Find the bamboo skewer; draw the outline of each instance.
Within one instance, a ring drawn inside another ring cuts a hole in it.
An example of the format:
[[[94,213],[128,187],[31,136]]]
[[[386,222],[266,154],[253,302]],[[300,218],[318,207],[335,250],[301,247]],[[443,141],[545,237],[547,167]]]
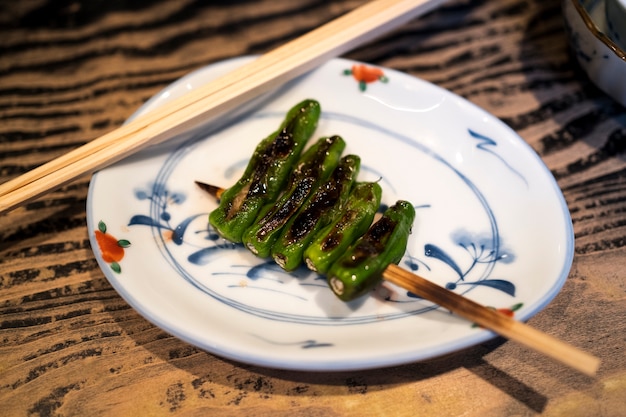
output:
[[[384,279],[448,310],[506,338],[524,345],[536,351],[544,354],[589,376],[594,376],[600,364],[600,359],[562,341],[492,309],[481,305],[469,299],[435,284],[396,265],[390,264],[383,273]]]
[[[57,188],[85,174],[91,173],[123,158],[151,144],[156,144],[180,132],[190,129],[235,109],[242,104],[312,69],[331,58],[339,55],[427,12],[440,4],[445,0],[377,0],[368,3],[320,27],[197,89],[121,127],[19,177],[0,185],[0,213],[4,213],[49,191]]]
[[[600,359],[562,341],[492,309],[479,304],[463,296],[446,289],[394,264],[390,264],[383,273],[383,279],[411,292],[485,328],[490,330],[510,340],[517,342],[558,361],[589,376],[594,376],[600,364]],[[195,180],[197,186],[218,200],[223,192],[224,188]]]

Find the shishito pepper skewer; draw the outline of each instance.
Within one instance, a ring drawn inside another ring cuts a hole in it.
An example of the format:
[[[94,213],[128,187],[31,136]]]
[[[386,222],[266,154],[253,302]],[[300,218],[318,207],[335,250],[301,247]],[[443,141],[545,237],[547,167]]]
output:
[[[297,213],[291,217],[283,228],[279,237],[272,247],[271,255],[277,264],[286,271],[292,271],[302,264],[304,251],[317,232],[329,223],[341,211],[349,193],[357,178],[360,168],[360,158],[355,155],[345,155],[328,180],[322,183],[304,203]]]
[[[396,264],[401,260],[405,253],[409,236],[415,216],[415,209],[412,204],[406,201],[400,200],[385,211],[382,217],[371,226],[364,235],[360,238],[330,266],[327,275],[329,285],[333,292],[341,299],[345,301],[353,300],[366,294],[382,281],[382,275],[387,266],[391,264]]]
[[[305,100],[290,109],[278,130],[267,137],[258,144],[243,174],[235,184],[222,193],[219,206],[209,214],[209,221],[219,234],[225,238],[234,242],[241,242],[243,233],[254,221],[262,208],[267,204],[275,200],[287,181],[292,168],[317,126],[321,111],[319,103],[314,100]]]
[[[376,182],[363,182],[355,184],[342,211],[332,222],[317,233],[304,252],[304,261],[308,268],[321,274],[325,274],[333,262],[348,249],[351,244],[368,230],[380,205],[382,193],[380,185]]]
[[[296,164],[290,178],[286,191],[282,193],[276,202],[271,202],[264,207],[259,216],[241,237],[245,246],[257,256],[266,257],[270,255],[273,244],[280,235],[282,228],[289,220],[292,215],[296,213],[307,198],[315,191],[319,184],[327,180],[338,164],[346,144],[341,136],[322,137],[305,151]]]
[[[550,357],[555,360],[589,376],[595,376],[600,364],[600,359],[588,353],[558,339],[546,334],[495,310],[477,303],[465,297],[444,288],[392,263],[386,266],[381,274],[382,279],[403,288],[464,318],[509,339]],[[212,195],[217,197],[220,193],[220,188],[196,181],[201,188],[209,191]]]

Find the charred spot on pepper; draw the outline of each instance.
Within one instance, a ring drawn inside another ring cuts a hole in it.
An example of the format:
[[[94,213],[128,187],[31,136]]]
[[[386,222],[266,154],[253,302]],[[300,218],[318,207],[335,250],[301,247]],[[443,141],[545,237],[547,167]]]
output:
[[[315,155],[311,160],[300,161],[294,170],[294,176],[302,176],[319,178],[321,165],[320,163],[310,163],[318,161],[328,154],[332,147],[339,141],[344,141],[337,135],[330,137],[322,138],[316,150]]]
[[[300,181],[297,185],[294,192],[287,201],[286,204],[282,205],[277,211],[268,213],[259,223],[261,226],[257,233],[257,237],[261,239],[280,225],[286,223],[289,219],[300,207],[305,198],[308,196],[312,189],[316,179],[311,177],[307,177]]]
[[[355,219],[358,214],[356,210],[347,210],[340,219],[335,225],[331,231],[321,243],[320,248],[322,251],[327,252],[332,250],[338,247],[344,236],[344,228],[348,225]]]
[[[267,193],[267,184],[265,180],[270,167],[278,159],[283,159],[289,155],[292,151],[295,143],[293,139],[293,134],[288,131],[296,120],[292,120],[288,127],[285,127],[269,145],[260,156],[260,161],[254,172],[248,192],[246,197],[253,197],[263,195]]]
[[[298,214],[289,230],[287,240],[291,243],[298,241],[311,232],[323,212],[336,204],[341,195],[342,187],[340,186],[342,178],[345,174],[345,170],[340,165],[333,174],[333,178],[321,186],[315,194],[310,204],[303,212]]]
[[[322,242],[321,249],[322,251],[327,252],[332,250],[339,246],[344,234],[341,231],[337,230],[331,234]]]
[[[281,158],[286,156],[290,153],[293,148],[294,144],[294,137],[292,132],[291,132],[296,122],[295,118],[289,124],[289,125],[281,130],[276,139],[271,145],[268,153],[269,153],[272,159],[277,158]]]
[[[373,257],[380,253],[384,248],[390,234],[392,233],[398,223],[387,217],[382,217],[380,220],[373,224],[367,234],[363,236],[362,240],[354,247],[353,256],[345,260],[343,264],[347,267],[354,267],[358,265],[368,258]]]
[[[307,234],[307,232],[311,230],[317,218],[315,212],[320,211],[311,204],[307,209],[302,212],[297,214],[287,234],[287,243],[292,244],[300,239]]]

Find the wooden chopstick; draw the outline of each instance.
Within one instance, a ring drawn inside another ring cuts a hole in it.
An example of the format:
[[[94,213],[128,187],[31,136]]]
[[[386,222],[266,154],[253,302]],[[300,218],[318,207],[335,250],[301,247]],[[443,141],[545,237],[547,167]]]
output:
[[[383,273],[383,279],[411,292],[481,326],[513,341],[517,342],[546,355],[587,375],[594,376],[600,364],[599,359],[560,340],[513,319],[491,308],[486,307],[458,294],[448,290],[394,264],[390,264]],[[195,180],[197,186],[218,200],[225,188]]]
[[[498,334],[548,356],[589,376],[594,376],[600,364],[600,359],[562,341],[492,309],[481,305],[469,299],[435,284],[396,265],[392,264],[387,267],[383,274],[384,279],[405,289],[454,313]]]
[[[242,104],[314,68],[329,59],[352,49],[438,6],[443,0],[377,0],[368,3],[320,27],[199,88],[133,121],[23,175],[0,185],[0,213],[6,212],[65,184],[85,174],[91,173],[123,158],[149,145],[158,143],[176,134],[198,126],[235,109]]]

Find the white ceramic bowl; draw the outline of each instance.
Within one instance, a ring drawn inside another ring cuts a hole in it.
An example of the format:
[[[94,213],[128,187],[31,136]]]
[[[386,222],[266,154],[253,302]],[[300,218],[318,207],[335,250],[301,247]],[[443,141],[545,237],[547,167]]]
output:
[[[606,19],[609,37],[618,44],[621,49],[626,50],[626,0],[606,0]]]
[[[617,43],[608,36],[608,26],[606,20],[606,5],[605,0],[562,0],[562,6],[571,46],[580,65],[594,83],[602,90],[622,105],[626,106],[626,53]]]

